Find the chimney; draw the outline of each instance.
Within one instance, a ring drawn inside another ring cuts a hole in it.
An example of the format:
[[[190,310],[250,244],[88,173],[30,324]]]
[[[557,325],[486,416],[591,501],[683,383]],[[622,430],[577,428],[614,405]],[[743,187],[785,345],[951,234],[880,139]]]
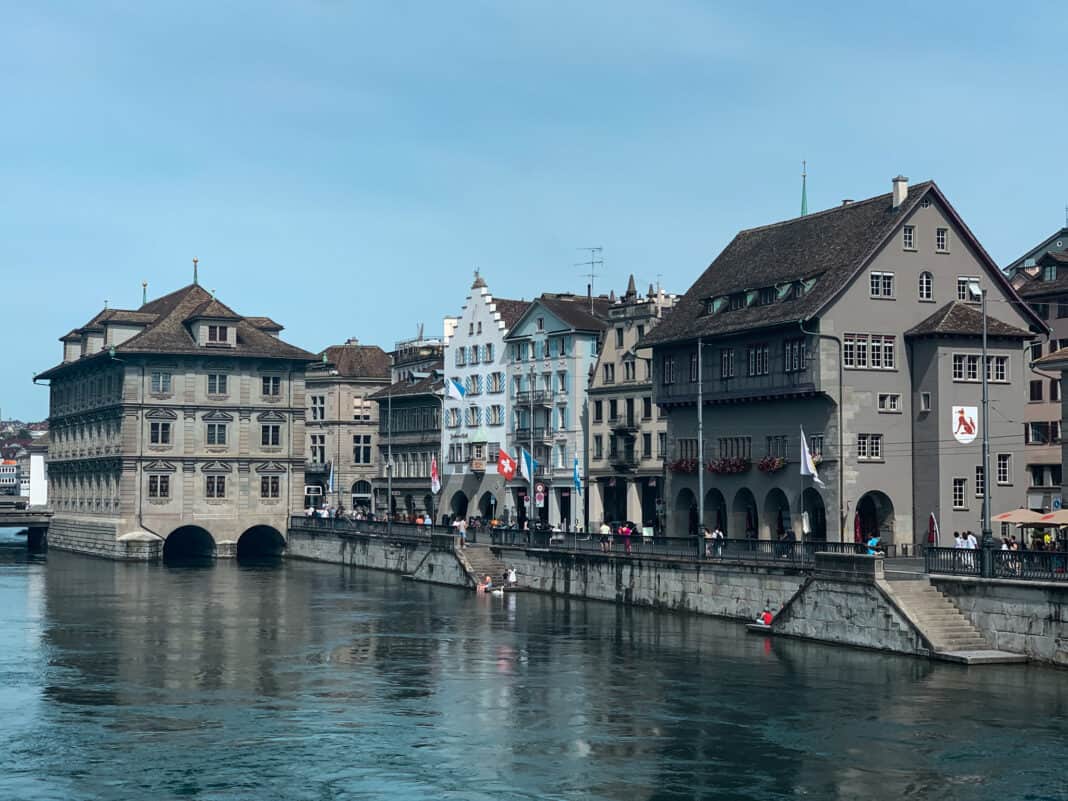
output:
[[[847,199],[849,198],[841,200],[841,204],[842,206],[846,206],[850,205],[854,202],[853,199]]]
[[[908,193],[908,178],[899,174],[898,176],[892,179],[893,197],[893,208],[896,209],[907,199]]]

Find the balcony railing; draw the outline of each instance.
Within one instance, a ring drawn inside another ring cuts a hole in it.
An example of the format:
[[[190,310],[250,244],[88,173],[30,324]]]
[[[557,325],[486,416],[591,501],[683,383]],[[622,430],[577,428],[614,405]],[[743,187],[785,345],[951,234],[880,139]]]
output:
[[[615,431],[623,433],[632,433],[638,429],[638,418],[634,415],[627,415],[610,420],[610,426]]]
[[[614,452],[609,454],[609,462],[614,468],[625,470],[632,470],[637,468],[640,463],[640,457],[638,453],[634,452]]]
[[[330,462],[321,462],[313,460],[309,460],[305,462],[305,474],[324,474],[329,472],[330,468]]]
[[[1028,551],[992,550],[992,578],[1023,580],[1068,582],[1068,552],[1058,551]],[[976,577],[980,576],[983,556],[983,549],[941,548],[925,549],[925,565],[927,573]]]
[[[532,438],[538,441],[545,441],[551,439],[553,435],[553,429],[542,426],[536,426],[532,429],[528,426],[517,426],[513,432],[513,436],[519,444],[527,443]]]
[[[517,392],[514,399],[516,404],[536,404],[544,405],[552,403],[552,394],[545,390],[526,390]]]

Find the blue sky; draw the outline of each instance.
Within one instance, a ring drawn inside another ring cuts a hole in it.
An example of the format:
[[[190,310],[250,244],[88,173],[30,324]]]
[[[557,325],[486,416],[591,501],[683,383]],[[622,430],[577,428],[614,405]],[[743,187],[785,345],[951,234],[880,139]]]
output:
[[[386,346],[460,310],[476,266],[499,296],[529,298],[543,291],[584,291],[580,247],[601,245],[606,263],[597,289],[622,288],[628,275],[683,292],[737,230],[798,214],[800,160],[808,160],[810,211],[888,191],[893,174],[937,181],[997,261],[1005,263],[1063,225],[1068,194],[1063,155],[1068,120],[1063,89],[1068,11],[1055,2],[973,5],[964,3],[818,4],[659,2],[393,2],[119,3],[7,3],[0,7],[0,79],[4,97],[0,169],[5,348],[0,360],[0,406],[4,417],[43,418],[48,395],[29,378],[60,360],[58,337],[104,306],[137,307],[142,279],[156,296],[190,282],[192,256],[200,257],[202,283],[243,314],[267,314],[286,325],[285,338],[312,351],[351,336]]]

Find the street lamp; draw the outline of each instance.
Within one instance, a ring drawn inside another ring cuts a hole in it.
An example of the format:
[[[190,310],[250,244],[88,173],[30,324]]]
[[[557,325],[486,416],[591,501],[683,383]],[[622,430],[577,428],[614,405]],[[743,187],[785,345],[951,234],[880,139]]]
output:
[[[973,300],[979,300],[981,304],[982,330],[982,352],[981,361],[982,367],[981,422],[983,482],[983,492],[981,541],[982,555],[981,567],[983,577],[991,577],[993,573],[993,561],[992,557],[993,539],[990,521],[990,483],[989,460],[989,398],[988,375],[989,368],[987,352],[987,291],[975,281],[968,283],[968,291]]]

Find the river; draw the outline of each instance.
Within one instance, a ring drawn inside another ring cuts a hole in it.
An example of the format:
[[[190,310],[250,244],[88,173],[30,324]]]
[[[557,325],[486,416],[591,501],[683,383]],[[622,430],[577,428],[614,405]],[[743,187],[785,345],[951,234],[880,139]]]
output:
[[[736,623],[525,594],[497,598],[403,581],[394,575],[302,562],[248,565],[227,561],[203,568],[121,564],[52,551],[45,558],[26,555],[24,539],[0,529],[0,734],[0,799],[152,799],[252,800],[415,799],[866,799],[1068,799],[1064,768],[1068,750],[1068,673],[1040,667],[964,667],[750,635]]]

